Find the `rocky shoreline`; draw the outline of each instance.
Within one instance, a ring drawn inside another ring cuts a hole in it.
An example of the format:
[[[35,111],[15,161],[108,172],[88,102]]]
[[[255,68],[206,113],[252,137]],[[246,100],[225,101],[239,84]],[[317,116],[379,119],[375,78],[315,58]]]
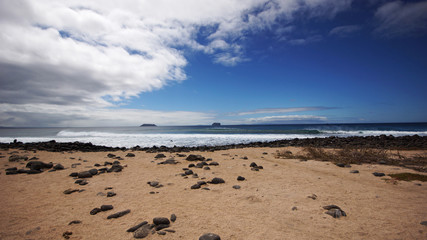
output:
[[[158,152],[168,152],[172,153],[177,152],[202,151],[214,151],[244,148],[271,147],[273,148],[280,147],[311,147],[334,148],[370,148],[385,149],[408,150],[427,150],[427,136],[417,136],[419,135],[397,137],[391,136],[381,135],[379,136],[355,137],[336,137],[318,138],[302,139],[280,140],[268,142],[256,142],[244,144],[235,144],[219,146],[175,147],[158,146],[148,147],[144,147],[136,146],[131,148],[121,147],[116,147],[100,146],[89,143],[73,142],[63,143],[54,141],[42,142],[23,143],[16,140],[10,143],[0,143],[0,149],[5,150],[9,149],[32,150],[39,150],[53,152],[63,152],[70,151],[93,152],[120,151],[128,150],[149,152],[153,153]]]

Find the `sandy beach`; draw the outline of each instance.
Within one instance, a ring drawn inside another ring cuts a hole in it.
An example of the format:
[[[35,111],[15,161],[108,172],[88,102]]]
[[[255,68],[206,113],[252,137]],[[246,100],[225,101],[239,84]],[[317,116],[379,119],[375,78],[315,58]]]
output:
[[[29,151],[9,149],[0,151],[0,206],[0,239],[64,239],[63,233],[70,232],[65,237],[71,239],[134,239],[134,234],[126,230],[146,220],[150,225],[155,217],[169,217],[174,214],[178,217],[167,229],[175,230],[164,235],[150,233],[145,239],[197,239],[205,233],[216,233],[223,239],[421,239],[427,239],[427,226],[419,224],[427,219],[427,183],[418,181],[393,181],[387,174],[404,172],[426,174],[397,166],[373,164],[352,165],[342,168],[330,162],[320,161],[276,158],[278,151],[300,152],[303,148],[288,147],[284,148],[247,148],[208,152],[172,153],[165,153],[165,158],[154,158],[158,154],[140,151],[90,152],[63,152]],[[5,168],[24,168],[28,161],[8,162],[11,155],[34,157],[43,162],[63,165],[65,169],[52,172],[45,171],[39,174],[5,175]],[[77,185],[70,173],[103,168],[106,161],[119,161],[123,171],[99,174],[87,179],[88,185]],[[191,154],[200,155],[208,159],[207,164],[218,162],[207,166],[211,169],[189,167],[198,177],[183,174],[189,164],[199,162],[184,160]],[[340,207],[348,215],[337,218],[328,215],[323,207],[332,204]],[[224,179],[225,183],[217,184],[208,183],[197,189],[190,189],[199,181],[210,181],[215,177]],[[102,205],[112,205],[114,209],[91,215],[91,210]],[[129,209],[130,213],[116,219],[107,219],[108,215]],[[172,157],[178,164],[157,164]],[[146,183],[155,181],[164,186],[156,188]],[[404,154],[425,154],[427,151],[408,151]],[[252,162],[263,167],[255,171],[250,166]],[[66,189],[84,190],[64,195]],[[110,152],[124,160],[117,160],[107,156]],[[372,172],[386,173],[385,177],[375,177]],[[105,196],[109,190],[117,194],[111,197]],[[76,219],[82,223],[68,225]],[[245,177],[244,181],[237,181],[238,176]],[[135,157],[125,157],[129,153],[134,153]],[[349,173],[357,169],[360,173]]]

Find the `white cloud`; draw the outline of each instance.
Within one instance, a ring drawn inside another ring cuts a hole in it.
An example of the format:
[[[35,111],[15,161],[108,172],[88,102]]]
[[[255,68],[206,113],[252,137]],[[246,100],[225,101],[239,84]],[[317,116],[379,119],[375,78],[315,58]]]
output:
[[[362,29],[361,26],[357,25],[346,25],[344,26],[339,26],[332,29],[329,33],[329,35],[332,35],[342,37],[346,37],[353,33],[361,30]]]
[[[154,123],[158,125],[182,125],[211,124],[215,115],[208,113],[185,111],[160,111],[136,109],[110,109],[82,106],[65,106],[59,109],[57,105],[47,104],[40,104],[36,105],[30,104],[23,104],[19,105],[11,104],[0,104],[0,122],[2,126],[31,126],[38,127],[42,126],[47,127],[73,126],[77,127],[94,126],[117,126],[118,122],[122,126],[138,126],[144,123]]]
[[[296,112],[315,111],[331,109],[330,107],[294,107],[292,108],[268,108],[252,110],[252,111],[241,112],[230,114],[232,115],[236,115],[240,116],[247,115],[259,114],[274,113],[285,113]]]
[[[375,29],[375,33],[385,37],[396,37],[418,35],[427,33],[427,1],[415,2],[411,3],[399,1],[394,1],[392,2],[386,3],[379,8],[376,13],[375,16],[379,23],[378,27]]]
[[[285,115],[283,116],[268,116],[256,118],[249,118],[245,121],[252,124],[271,123],[269,124],[280,123],[285,123],[298,122],[302,123],[302,122],[306,123],[311,122],[326,122],[327,118],[323,116],[307,115]]]
[[[0,113],[5,114],[4,104],[11,104],[16,109],[28,104],[35,108],[45,109],[47,114],[70,107],[84,106],[86,111],[97,112],[109,111],[105,107],[113,107],[142,93],[162,88],[173,82],[179,82],[186,79],[184,68],[187,64],[184,51],[188,48],[212,55],[213,62],[230,66],[249,60],[245,55],[243,41],[246,36],[263,29],[272,29],[279,18],[291,24],[297,12],[306,13],[306,17],[331,17],[340,11],[347,9],[351,1],[315,0],[205,0],[155,0],[92,1],[74,0],[53,1],[47,0],[1,0],[0,5],[0,103]],[[211,30],[199,39],[199,34],[203,27]],[[53,109],[40,107],[44,105],[57,106]],[[306,43],[319,38],[305,39]],[[278,31],[283,35],[291,32]]]

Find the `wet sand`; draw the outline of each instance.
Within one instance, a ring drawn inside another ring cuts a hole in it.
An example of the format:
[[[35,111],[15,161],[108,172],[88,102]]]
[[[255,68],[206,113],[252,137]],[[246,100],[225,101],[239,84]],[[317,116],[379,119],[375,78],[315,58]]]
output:
[[[208,152],[192,152],[183,154],[198,154],[218,162],[219,166],[209,166],[210,170],[191,168],[198,176],[185,178],[179,174],[191,163],[175,153],[164,153],[167,158],[155,159],[156,153],[134,151],[135,157],[125,157],[129,150],[110,152],[125,159],[119,161],[124,168],[121,172],[100,174],[87,179],[89,183],[83,187],[75,183],[69,173],[85,171],[94,168],[94,164],[115,160],[107,157],[108,152],[74,152],[70,153],[14,150],[0,151],[0,176],[0,239],[63,239],[63,232],[71,231],[70,239],[134,239],[133,234],[126,232],[127,229],[145,220],[151,223],[154,217],[168,217],[176,213],[177,219],[169,228],[177,232],[164,235],[151,234],[145,239],[197,239],[203,234],[209,232],[215,233],[226,239],[427,239],[427,227],[419,223],[427,220],[427,183],[418,182],[390,181],[390,177],[374,177],[373,172],[393,173],[406,172],[418,173],[413,170],[395,166],[368,164],[354,165],[350,168],[339,168],[332,163],[311,160],[279,159],[275,157],[276,150],[289,150],[297,154],[300,148],[288,147],[284,148],[247,148]],[[5,175],[5,169],[12,167],[23,168],[27,162],[9,162],[8,158],[15,151],[30,158],[36,156],[41,161],[64,165],[64,170],[34,174]],[[326,214],[322,206],[336,204],[347,213],[347,217],[335,218]],[[209,181],[215,177],[223,178],[226,183],[204,185],[211,190],[190,189],[199,180]],[[114,205],[113,210],[90,215],[91,210],[104,204]],[[118,219],[107,219],[108,215],[130,208],[130,213]],[[157,163],[172,158],[181,163],[174,165]],[[156,181],[165,186],[155,189],[146,183],[150,181]],[[86,190],[66,195],[63,191],[70,188]],[[251,162],[264,166],[258,171],[251,171]],[[110,190],[118,195],[111,197],[101,196]],[[67,225],[74,220],[81,220],[81,224]],[[237,181],[238,176],[246,177],[246,181]],[[349,170],[360,170],[359,174],[352,174]],[[240,185],[241,189],[234,189],[233,185]],[[74,169],[70,166],[79,163]],[[316,199],[308,198],[314,194]]]

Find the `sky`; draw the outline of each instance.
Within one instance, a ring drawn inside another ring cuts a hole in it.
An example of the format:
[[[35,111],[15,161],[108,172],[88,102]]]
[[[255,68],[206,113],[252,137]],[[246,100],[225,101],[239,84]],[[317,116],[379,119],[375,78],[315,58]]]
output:
[[[216,121],[225,124],[365,123],[390,122],[427,122],[427,1],[345,0],[143,0],[100,1],[74,0],[52,1],[0,0],[0,127],[52,127],[137,126],[144,123],[153,123],[159,125],[209,125]]]

